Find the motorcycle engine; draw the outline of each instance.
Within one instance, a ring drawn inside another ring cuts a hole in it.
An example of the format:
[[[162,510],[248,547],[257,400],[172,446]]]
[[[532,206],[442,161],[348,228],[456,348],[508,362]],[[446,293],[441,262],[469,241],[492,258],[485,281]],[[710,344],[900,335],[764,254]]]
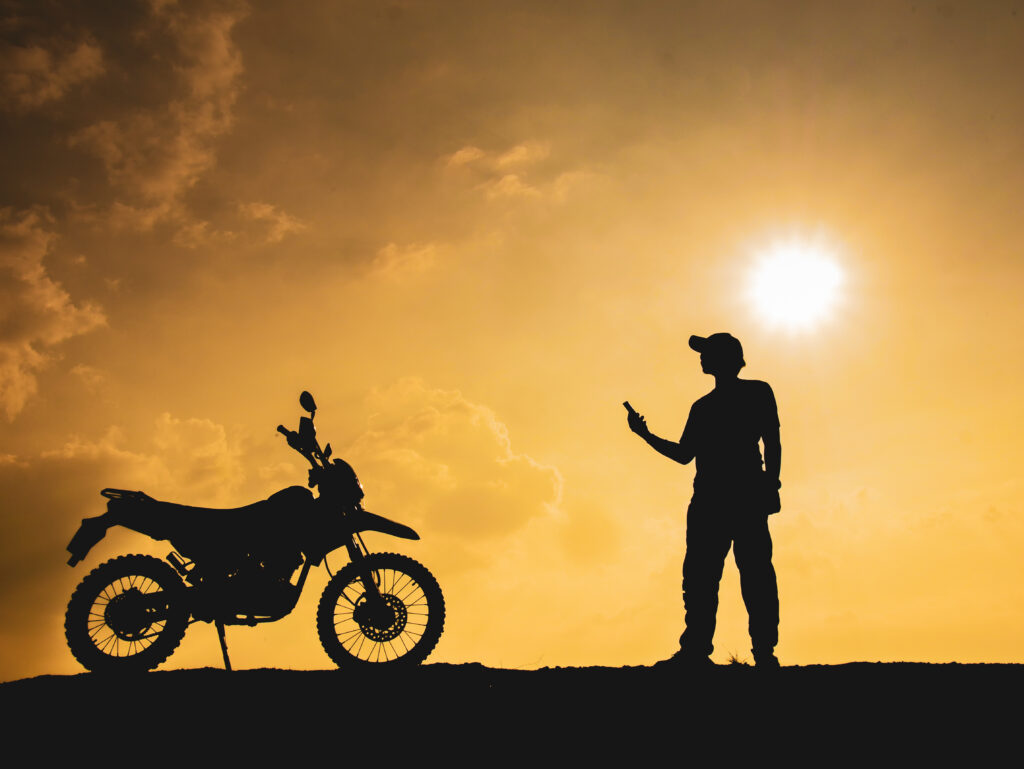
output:
[[[230,573],[226,581],[226,601],[230,610],[238,614],[263,615],[273,615],[285,610],[294,602],[296,588],[289,580],[303,559],[299,553],[287,553],[260,557],[250,555]]]

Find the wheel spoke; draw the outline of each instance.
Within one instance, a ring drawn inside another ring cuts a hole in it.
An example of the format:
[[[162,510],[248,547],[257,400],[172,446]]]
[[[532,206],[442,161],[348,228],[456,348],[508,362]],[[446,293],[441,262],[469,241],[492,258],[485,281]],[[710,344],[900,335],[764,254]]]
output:
[[[103,565],[89,575],[76,592],[69,605],[66,620],[68,642],[72,652],[88,669],[95,670],[133,666],[152,667],[162,662],[178,643],[187,625],[167,593],[176,577],[165,564],[149,556],[123,556]],[[157,651],[156,644],[167,647],[162,656],[151,656]],[[91,598],[80,591],[92,589]]]
[[[406,590],[409,586],[418,587],[418,585],[412,577],[408,575],[403,575],[406,580],[404,584],[396,579],[396,583],[389,592],[390,592],[396,595],[401,595],[399,588],[399,584],[402,584],[401,590]]]
[[[318,628],[324,648],[339,666],[344,667],[346,658],[374,665],[390,665],[410,656],[420,661],[436,644],[444,618],[443,598],[429,573],[423,579],[421,567],[402,555],[368,555],[366,566],[379,589],[380,595],[391,614],[390,621],[380,618],[376,601],[369,596],[358,567],[352,566],[330,585],[330,593],[325,592],[318,615]]]

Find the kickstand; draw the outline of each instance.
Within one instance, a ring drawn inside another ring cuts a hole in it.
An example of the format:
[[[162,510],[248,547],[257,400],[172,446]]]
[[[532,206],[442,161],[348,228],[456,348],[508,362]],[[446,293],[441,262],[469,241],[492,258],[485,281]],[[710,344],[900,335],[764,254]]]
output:
[[[228,654],[225,633],[225,628],[223,622],[219,620],[215,622],[226,670],[230,671],[232,670]]]

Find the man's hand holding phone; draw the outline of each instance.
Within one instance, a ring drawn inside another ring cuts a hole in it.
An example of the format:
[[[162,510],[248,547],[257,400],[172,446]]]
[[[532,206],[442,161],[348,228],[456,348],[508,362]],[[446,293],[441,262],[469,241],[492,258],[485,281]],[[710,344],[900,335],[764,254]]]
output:
[[[645,418],[635,411],[628,401],[624,401],[623,405],[627,410],[628,414],[627,418],[627,422],[630,430],[642,437],[648,435],[650,432],[645,422]]]

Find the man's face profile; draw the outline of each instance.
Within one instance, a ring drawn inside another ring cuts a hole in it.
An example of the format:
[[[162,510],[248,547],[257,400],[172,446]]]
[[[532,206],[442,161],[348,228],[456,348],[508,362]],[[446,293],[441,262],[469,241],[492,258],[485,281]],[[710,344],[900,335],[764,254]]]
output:
[[[705,351],[700,353],[700,364],[703,373],[715,376],[723,374],[738,374],[740,367],[732,354],[725,351],[718,352],[714,351]]]
[[[714,375],[720,373],[725,366],[723,365],[727,362],[722,355],[716,355],[712,352],[702,352],[700,355],[700,364],[703,373]]]

